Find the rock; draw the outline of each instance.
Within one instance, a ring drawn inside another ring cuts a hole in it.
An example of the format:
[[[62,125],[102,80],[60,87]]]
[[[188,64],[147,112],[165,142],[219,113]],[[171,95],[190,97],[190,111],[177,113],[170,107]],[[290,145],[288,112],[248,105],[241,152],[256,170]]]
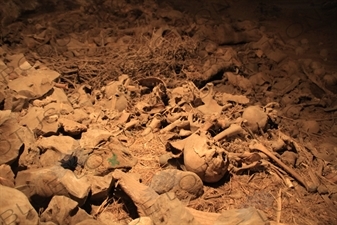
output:
[[[265,55],[270,59],[276,62],[277,63],[279,63],[285,59],[288,55],[286,54],[282,51],[278,49],[267,49],[270,51],[264,51]]]
[[[84,85],[79,88],[75,94],[73,94],[72,99],[74,99],[73,107],[76,108],[90,107],[93,106],[92,101],[89,94],[87,93],[89,88]]]
[[[291,151],[285,151],[281,156],[281,160],[288,165],[292,167],[294,167],[297,159],[298,158],[298,154],[295,153]]]
[[[28,99],[22,96],[15,94],[15,92],[11,90],[5,90],[5,94],[4,109],[6,110],[10,110],[13,112],[21,112],[22,109],[28,107]]]
[[[121,112],[127,108],[129,102],[128,97],[129,96],[123,93],[119,93],[117,94],[112,96],[111,99],[107,100],[106,103],[106,108],[110,109],[111,110],[116,110],[120,112]]]
[[[9,119],[11,118],[11,111],[9,110],[2,110],[4,111],[0,111],[0,126]]]
[[[1,103],[5,100],[6,96],[5,91],[3,89],[5,88],[4,85],[0,85],[0,103]]]
[[[117,220],[119,219],[116,218],[116,214],[108,211],[102,211],[104,212],[100,213],[97,219],[100,222],[105,225],[126,225],[129,220],[126,218]]]
[[[34,209],[25,195],[21,192],[13,188],[0,185],[0,191],[1,195],[0,202],[0,212],[1,224],[6,224],[27,225],[25,224],[34,225],[38,225],[39,223],[38,213]]]
[[[51,90],[53,87],[53,81],[59,78],[60,74],[57,72],[52,70],[46,69],[39,69],[37,70],[33,68],[30,68],[27,72],[27,76],[21,76],[14,80],[9,81],[8,84],[9,88],[13,90],[19,95],[23,96],[29,100],[31,99],[35,99],[41,97]]]
[[[49,149],[47,149],[44,153],[40,155],[40,157],[39,162],[42,167],[47,167],[57,165],[59,164],[59,162],[62,158],[61,154],[59,152]]]
[[[280,138],[276,139],[278,140],[271,141],[271,147],[273,150],[274,151],[278,151],[283,150],[286,145],[284,141]]]
[[[78,207],[78,203],[75,201],[71,199],[64,196],[54,196],[51,200],[46,210],[41,214],[40,219],[43,222],[51,221],[57,224],[72,225],[78,224],[79,222],[84,221],[93,218],[82,209]]]
[[[104,89],[105,96],[108,100],[109,99],[115,95],[121,92],[121,88],[124,88],[125,83],[129,81],[129,76],[125,74],[122,75],[118,77],[118,81],[113,81],[109,83],[105,86],[105,91]]]
[[[68,155],[71,154],[80,149],[80,145],[78,141],[73,138],[69,136],[51,136],[49,137],[43,137],[37,140],[36,144],[43,152],[47,150],[47,149],[51,149],[58,152],[62,154]]]
[[[28,168],[32,165],[38,165],[39,161],[40,154],[40,150],[35,146],[36,141],[34,135],[31,130],[28,129],[30,128],[23,127],[22,132],[18,134],[24,144],[24,148],[22,153],[19,158],[19,167],[23,168],[27,167]]]
[[[20,127],[16,119],[11,117],[8,117],[0,126],[0,132],[1,136],[0,143],[0,165],[3,164],[11,164],[18,158],[20,149],[23,145],[23,139],[24,135],[23,135],[27,129],[28,128]]]
[[[44,110],[47,112],[51,115],[56,115],[54,116],[60,117],[60,115],[66,115],[73,112],[74,109],[73,108],[70,104],[66,104],[55,102],[45,105]]]
[[[16,188],[20,190],[32,201],[38,206],[40,202],[46,203],[46,199],[47,199],[55,195],[61,195],[69,197],[77,202],[81,207],[85,202],[90,190],[90,185],[86,177],[82,176],[78,177],[70,170],[65,169],[60,166],[53,166],[53,167],[33,169],[23,170],[25,171],[19,171],[16,178]],[[31,198],[34,196],[35,199]]]
[[[307,120],[302,122],[302,129],[306,132],[311,133],[318,134],[320,130],[320,126],[318,122],[314,120]]]
[[[14,175],[13,171],[12,171],[10,166],[6,164],[2,164],[1,166],[0,164],[0,184],[6,186],[14,188]]]
[[[107,175],[102,177],[103,176],[96,176],[88,175],[87,178],[91,186],[91,195],[90,200],[92,201],[99,202],[103,202],[106,198],[108,195],[109,190],[112,182],[112,175],[110,174]]]
[[[40,225],[59,225],[55,223],[50,221],[46,222],[44,222],[40,221],[39,224]]]
[[[325,76],[324,74],[323,81],[323,82],[328,88],[331,87],[331,88],[337,84],[337,74],[326,74]]]
[[[104,141],[107,141],[112,135],[111,133],[105,130],[95,129],[88,129],[86,132],[82,133],[82,138],[81,136],[80,144],[82,148],[93,148],[97,146],[100,143]]]
[[[114,170],[119,168],[122,169],[131,169],[137,162],[137,160],[128,149],[117,142],[112,143],[110,142],[105,145],[101,147],[101,151],[97,153],[90,154],[85,164],[84,168],[92,173],[96,175],[102,176],[106,175]]]
[[[127,224],[130,225],[154,225],[154,224],[150,217],[141,217],[133,220],[129,223]]]
[[[331,201],[336,202],[337,200],[337,193],[334,193],[330,195],[330,197]]]
[[[194,217],[175,196],[173,193],[167,193],[159,196],[151,207],[145,209],[149,214],[148,216],[152,219],[153,223],[157,225],[172,224],[199,225],[200,224]]]
[[[19,54],[9,55],[6,56],[6,58],[9,62],[8,61],[7,66],[13,68],[13,71],[17,73],[18,75],[22,75],[22,73],[28,72],[24,70],[28,70],[32,69],[32,65],[29,64],[24,55],[25,54],[19,53]]]
[[[84,125],[79,123],[72,120],[70,120],[65,118],[61,118],[60,117],[59,122],[63,128],[65,132],[69,134],[70,136],[74,136],[86,131],[87,131],[87,126]]]
[[[71,106],[71,104],[66,94],[62,88],[53,87],[53,91],[51,95],[50,96],[53,100],[57,100],[55,101],[60,104],[60,103],[63,104]]]
[[[203,194],[203,183],[199,176],[192,172],[185,171],[181,171],[176,169],[166,169],[168,170],[161,171],[155,174],[151,182],[150,187],[159,194],[163,194],[167,192],[174,192],[177,197],[181,200],[185,199],[189,199],[193,200],[199,197]]]
[[[317,189],[317,192],[322,195],[327,194],[329,194],[329,191],[325,185],[319,185]]]
[[[84,220],[78,223],[75,224],[77,225],[107,225],[103,223],[102,223],[99,221],[92,219],[88,219]],[[115,225],[111,223],[110,223],[108,224]]]
[[[5,75],[0,76],[0,83],[3,84],[7,84],[9,80],[9,75],[8,73],[10,72],[10,68],[8,68],[8,66],[2,61],[4,60],[0,60],[0,70],[4,72],[2,73]],[[1,51],[3,50],[1,47]]]
[[[90,189],[90,185],[86,177],[82,176],[81,177],[77,177],[73,172],[69,170],[65,170],[65,171],[64,175],[60,174],[58,178],[60,182],[65,188],[69,194],[69,197],[74,200],[78,202],[81,207],[85,202],[89,193]]]
[[[130,96],[130,92],[128,90],[126,86],[129,82],[130,80],[128,76],[129,75],[122,74],[124,75],[119,76],[118,81],[113,81],[106,85],[105,90],[105,96],[107,100],[106,107],[111,110],[116,110],[120,112],[124,110],[128,105],[128,100]]]
[[[70,120],[77,121],[75,122],[81,123],[86,120],[89,120],[89,117],[87,113],[82,109],[74,109],[74,110],[73,114],[69,114],[66,118]]]
[[[46,111],[45,109],[38,107],[33,107],[29,109],[27,114],[21,118],[20,119],[20,125],[28,127],[32,132],[38,136],[43,135],[51,135],[56,134],[59,128],[59,123],[57,122],[58,116],[54,114],[50,110]]]

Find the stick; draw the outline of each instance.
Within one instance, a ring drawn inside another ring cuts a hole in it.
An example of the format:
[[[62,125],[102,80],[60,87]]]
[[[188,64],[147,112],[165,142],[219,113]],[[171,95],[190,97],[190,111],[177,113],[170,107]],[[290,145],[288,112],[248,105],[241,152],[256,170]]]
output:
[[[315,192],[317,188],[313,186],[307,184],[303,178],[294,170],[286,165],[264,146],[263,144],[255,142],[255,143],[250,145],[249,148],[253,150],[254,149],[261,151],[273,160],[295,179],[306,188],[307,191],[311,192]]]

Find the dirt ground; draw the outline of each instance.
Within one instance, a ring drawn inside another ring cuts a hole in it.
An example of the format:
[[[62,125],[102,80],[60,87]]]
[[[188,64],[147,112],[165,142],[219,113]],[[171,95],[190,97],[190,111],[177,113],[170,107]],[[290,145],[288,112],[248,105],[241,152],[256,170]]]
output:
[[[337,2],[313,0],[253,1],[246,0],[206,1],[193,0],[189,1],[167,0],[150,1],[134,0],[116,1],[110,0],[85,3],[71,6],[65,0],[63,4],[50,2],[50,10],[46,7],[22,12],[15,22],[8,22],[2,29],[1,46],[12,54],[23,53],[31,64],[39,61],[61,74],[60,83],[69,85],[66,91],[69,97],[82,85],[90,85],[91,90],[100,90],[110,82],[118,79],[121,74],[127,74],[132,81],[141,81],[154,88],[145,78],[154,76],[164,82],[167,88],[177,88],[187,81],[192,81],[199,90],[211,81],[214,85],[215,96],[225,93],[248,97],[250,105],[266,106],[271,103],[276,105],[277,115],[269,119],[273,120],[267,129],[250,135],[249,139],[255,139],[267,146],[272,146],[272,136],[284,134],[295,142],[274,154],[295,170],[302,178],[310,180],[317,187],[310,191],[276,163],[266,157],[270,164],[266,168],[255,167],[237,172],[229,172],[217,183],[204,183],[204,194],[197,199],[185,201],[186,206],[202,211],[219,213],[224,210],[254,207],[264,212],[270,220],[276,221],[280,216],[280,222],[287,224],[326,225],[337,224],[337,40]],[[159,157],[169,151],[160,131],[145,136],[140,134],[145,130],[142,126],[125,132],[125,138],[129,150],[139,161],[130,171],[140,174],[144,184],[150,184],[153,174],[164,169],[158,162]],[[206,74],[205,63],[215,61],[220,49],[234,49],[231,64]],[[246,138],[227,141],[221,140],[220,144],[228,153],[244,153],[250,146]],[[105,205],[105,210],[111,212],[122,225],[132,219],[121,203],[116,201]],[[234,104],[223,114],[229,118],[238,118],[245,109],[239,104]],[[125,111],[136,114],[135,104],[139,101],[145,101],[145,96],[138,98],[131,97]],[[216,30],[224,24],[233,26],[223,39],[219,38]],[[228,73],[239,75],[242,79],[232,80]],[[286,155],[285,151],[296,153],[296,160]],[[219,130],[208,130],[214,138]],[[265,43],[258,42],[263,35],[267,37]],[[92,205],[92,215],[100,205]],[[243,37],[234,35],[241,31],[246,32]],[[225,38],[227,34],[235,38],[229,40]],[[152,38],[159,33],[160,40]],[[255,29],[260,35],[256,40]],[[237,161],[231,163],[240,168]]]

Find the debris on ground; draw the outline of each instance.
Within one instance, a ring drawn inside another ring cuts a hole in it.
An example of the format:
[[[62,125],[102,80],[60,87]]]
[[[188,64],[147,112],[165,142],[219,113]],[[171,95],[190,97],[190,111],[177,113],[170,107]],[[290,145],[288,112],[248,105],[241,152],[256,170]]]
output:
[[[293,23],[286,30],[289,40],[283,39],[268,22],[288,14],[278,5],[257,3],[251,10],[257,19],[240,19],[240,4],[255,4],[250,2],[240,3],[231,2],[210,4],[195,2],[196,11],[186,3],[149,0],[120,1],[112,0],[101,1],[81,0],[65,2],[29,0],[5,1],[1,10],[0,75],[0,224],[64,224],[131,225],[198,224],[202,225],[247,224],[336,224],[337,202],[337,90],[336,56],[323,43],[315,47],[308,38],[297,38]],[[312,3],[312,7],[327,8]]]

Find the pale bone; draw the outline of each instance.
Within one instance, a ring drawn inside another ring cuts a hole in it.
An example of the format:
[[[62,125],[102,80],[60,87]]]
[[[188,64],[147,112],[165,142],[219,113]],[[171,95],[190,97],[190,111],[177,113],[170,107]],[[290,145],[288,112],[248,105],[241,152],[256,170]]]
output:
[[[214,84],[212,83],[207,83],[201,90],[200,88],[200,93],[201,93],[205,90],[207,90],[207,92],[204,96],[200,96],[201,99],[204,104],[196,108],[204,114],[214,115],[220,115],[222,110],[222,108],[217,102],[214,98],[215,91],[214,90]]]
[[[213,126],[214,122],[217,119],[214,117],[212,117],[205,121],[205,123],[201,124],[197,131],[191,134],[196,134],[200,132],[205,132],[207,131]],[[190,135],[190,136],[184,139],[172,142],[169,142],[172,147],[178,150],[183,151],[184,147],[187,142],[191,140],[191,136],[193,135]]]
[[[141,134],[141,136],[144,136],[148,134],[152,131],[159,128],[161,123],[161,119],[162,120],[160,115],[158,114],[154,116],[149,125],[145,128]]]
[[[296,171],[289,167],[285,164],[279,159],[262,144],[255,141],[254,140],[252,144],[250,144],[249,148],[253,150],[258,150],[264,153],[265,154],[278,164],[283,169],[288,173],[294,178],[307,189],[307,191],[311,192],[315,192],[317,189],[318,188],[311,185],[308,185],[307,182],[305,182],[304,178],[299,175]]]
[[[132,175],[125,173],[120,170],[116,169],[112,174],[113,178],[119,181],[118,182],[118,183],[126,194],[133,200],[133,202],[137,207],[138,211],[140,215],[146,215],[146,214],[143,209],[147,209],[151,207],[159,196],[158,195],[153,189],[145,185],[138,182]]]
[[[182,103],[190,103],[194,101],[194,99],[198,98],[199,96],[200,91],[199,90],[194,84],[194,83],[189,81],[183,84],[179,87],[173,89],[170,93],[170,98],[169,105],[174,106],[178,105],[182,105]],[[176,99],[181,99],[179,103],[175,103]]]
[[[188,114],[187,118],[192,128],[193,127],[200,128],[202,125],[201,118],[199,118],[195,119],[195,116],[199,116],[198,115],[191,112],[191,113]]]
[[[245,131],[244,131],[240,125],[236,124],[231,124],[228,128],[218,134],[214,137],[214,140],[219,141],[225,138],[226,138],[236,135],[240,134],[244,134]]]
[[[130,129],[139,124],[141,122],[139,120],[135,119],[131,119],[129,122],[125,123],[124,128],[126,130]]]
[[[189,121],[184,119],[184,117],[181,117],[175,121],[164,128],[160,130],[161,135],[162,134],[170,131],[177,127],[182,128],[189,126]]]
[[[159,196],[153,189],[141,183],[140,183],[129,174],[125,173],[120,170],[115,170],[112,174],[122,189],[132,200],[136,206],[140,216],[152,216],[145,213],[148,212],[153,213],[154,211],[149,210],[155,203]],[[211,213],[199,211],[191,208],[185,207],[184,209],[188,210],[197,220],[200,224],[209,225],[214,224],[215,220],[222,214],[216,213]],[[182,212],[183,214],[187,212]]]
[[[193,133],[189,130],[181,129],[179,132],[179,136],[182,137],[186,137],[191,135]]]
[[[236,167],[233,166],[233,167],[230,171],[236,174],[240,174],[242,171],[255,168],[259,166],[261,166],[262,162],[261,164],[261,161],[257,161],[248,165],[244,165],[241,167],[240,168]]]
[[[177,106],[172,107],[167,110],[167,113],[165,113],[166,120],[170,123],[174,122],[175,121],[178,119],[183,116],[187,116],[187,113],[180,108],[181,107],[177,105]]]
[[[187,139],[190,141],[186,141],[184,147],[184,164],[187,170],[196,173],[203,181],[208,182],[216,182],[220,180],[225,174],[229,170],[227,170],[229,162],[226,155],[224,150],[216,145],[214,141],[207,136],[206,132],[199,132],[192,135]]]

